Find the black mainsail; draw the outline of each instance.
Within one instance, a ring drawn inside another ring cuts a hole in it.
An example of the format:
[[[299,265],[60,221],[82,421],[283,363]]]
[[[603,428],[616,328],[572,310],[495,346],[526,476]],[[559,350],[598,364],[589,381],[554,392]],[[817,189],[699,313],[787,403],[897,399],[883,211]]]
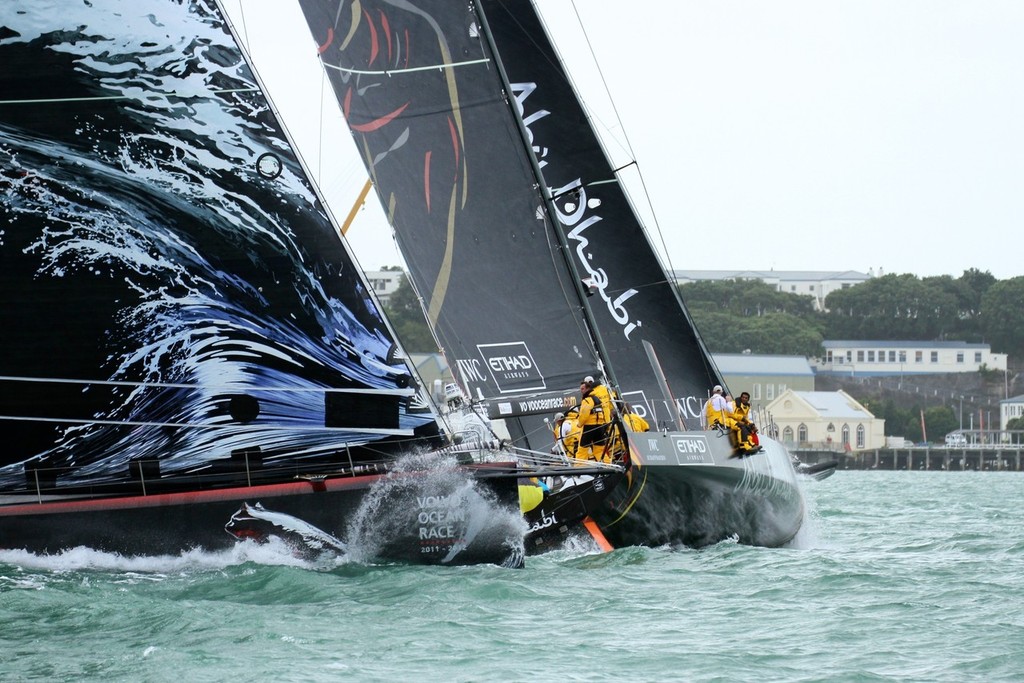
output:
[[[680,416],[685,427],[699,427],[702,407],[710,388],[722,380],[695,328],[672,280],[668,279],[578,99],[532,4],[513,0],[480,0],[480,5],[523,122],[528,131],[547,188],[576,273],[591,283],[590,305],[608,364],[612,367],[623,398],[631,402],[651,423],[672,426]],[[661,372],[676,406],[667,405]]]
[[[393,226],[397,240],[452,369],[474,397],[490,398],[578,386],[580,378],[597,370],[596,348],[601,345],[624,397],[646,415],[671,423],[678,411],[665,404],[663,383],[651,364],[652,348],[688,424],[696,427],[708,388],[721,381],[676,292],[664,272],[577,100],[530,3],[482,3],[490,30],[485,34],[475,11],[461,4],[360,3],[302,0],[301,4],[320,47],[323,63]],[[595,320],[588,327],[579,280]]]
[[[583,374],[601,373],[658,431],[631,439],[630,473],[593,516],[615,544],[710,543],[732,535],[749,544],[778,545],[789,541],[800,527],[804,506],[787,452],[770,439],[761,453],[742,459],[720,434],[700,430],[702,407],[710,387],[722,382],[672,282],[668,279],[572,88],[532,4],[524,0],[472,0],[463,4],[382,0],[299,0],[329,79],[389,219],[416,286],[454,372],[473,397],[489,401],[493,415],[513,418],[512,435],[536,449],[551,444],[550,435],[519,415],[530,410],[529,392],[560,390],[568,401]],[[558,405],[538,399],[535,406],[552,414]]]
[[[460,384],[473,399],[506,400],[503,417],[539,410],[550,413],[575,391],[582,376],[597,374],[599,365],[575,283],[539,194],[532,160],[523,148],[521,121],[513,114],[493,56],[465,3],[358,3],[307,1],[302,4],[333,87],[380,196],[430,322]],[[542,429],[534,444],[551,437]]]
[[[80,543],[121,552],[165,552],[275,534],[334,539],[400,453],[442,443],[436,412],[423,403],[396,339],[306,174],[215,0],[32,0],[0,4],[0,212],[0,284],[4,297],[0,351],[0,546],[52,551]],[[464,503],[489,496],[460,480],[396,497],[393,483],[379,511],[411,537],[411,546],[382,554],[430,562],[515,561],[514,529],[467,520]],[[495,489],[514,498],[514,473]],[[470,473],[496,481],[506,469]],[[428,478],[415,473],[404,481],[420,484]]]

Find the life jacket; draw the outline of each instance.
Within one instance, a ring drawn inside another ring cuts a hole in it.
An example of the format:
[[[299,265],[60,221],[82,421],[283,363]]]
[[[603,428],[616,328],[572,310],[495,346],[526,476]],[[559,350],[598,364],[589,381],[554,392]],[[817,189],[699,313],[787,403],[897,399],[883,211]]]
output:
[[[707,426],[710,430],[716,422],[723,425],[727,424],[731,416],[728,408],[728,404],[722,396],[721,403],[724,408],[715,409],[715,395],[706,402],[704,407]]]
[[[581,402],[578,419],[578,424],[583,427],[594,425],[600,425],[610,423],[613,414],[611,394],[603,384],[595,384]]]

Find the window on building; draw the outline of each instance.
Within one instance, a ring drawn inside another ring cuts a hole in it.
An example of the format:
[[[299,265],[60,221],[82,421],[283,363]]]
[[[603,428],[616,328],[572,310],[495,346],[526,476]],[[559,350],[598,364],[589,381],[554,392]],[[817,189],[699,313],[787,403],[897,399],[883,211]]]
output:
[[[787,386],[784,384],[779,384],[777,387],[778,394],[781,396],[786,390]]]
[[[938,352],[933,350],[930,354],[930,359],[931,363],[938,363]]]
[[[896,351],[891,349],[888,353],[888,360],[891,364],[892,363],[896,362]]]
[[[847,362],[851,362],[852,360],[852,351],[847,350],[849,351],[846,351],[846,358]]]
[[[815,290],[815,286],[816,285],[813,284],[809,285],[809,291],[813,291],[812,292]]]
[[[769,383],[765,385],[765,399],[769,401],[774,399],[775,394],[774,391],[774,385]]]
[[[856,442],[857,448],[862,449],[865,447],[865,429],[863,425],[858,425],[856,429]]]
[[[850,443],[850,430],[849,425],[844,424],[841,431],[841,442],[843,446],[848,446]]]
[[[761,394],[761,386],[759,383],[753,385],[751,389],[752,400],[756,401],[760,400]]]
[[[826,362],[831,363],[833,362],[833,354],[832,350],[827,350],[826,353]]]
[[[905,363],[907,359],[907,356],[906,351],[901,350],[900,352],[899,350],[899,362],[901,363]]]
[[[867,361],[873,363],[875,360],[875,351],[870,349],[867,353]]]
[[[795,285],[791,285],[791,292],[796,292],[797,290],[797,286]]]
[[[982,353],[980,352],[975,352],[974,357],[975,364],[976,363],[981,363],[982,361]]]
[[[918,363],[922,363],[923,361],[923,352],[921,351],[915,351],[915,362]]]
[[[793,437],[794,433],[792,427],[786,426],[783,430],[782,434],[782,438],[784,442],[789,443],[793,443]]]
[[[798,441],[805,444],[808,440],[808,429],[805,423],[801,423],[798,428]]]
[[[864,362],[864,351],[862,350],[858,350],[857,353],[857,361],[860,362]]]
[[[959,365],[964,363],[964,353],[962,352],[957,352],[956,357],[956,361]]]

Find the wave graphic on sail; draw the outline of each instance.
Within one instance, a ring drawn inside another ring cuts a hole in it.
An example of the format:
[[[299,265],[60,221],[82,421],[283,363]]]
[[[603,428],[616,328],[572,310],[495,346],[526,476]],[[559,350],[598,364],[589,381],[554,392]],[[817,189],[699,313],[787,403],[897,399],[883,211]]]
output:
[[[7,302],[0,345],[0,430],[25,445],[2,461],[0,487],[22,481],[27,458],[70,469],[61,481],[92,480],[123,473],[126,463],[137,458],[160,459],[163,473],[187,471],[241,449],[262,448],[264,461],[313,458],[392,433],[408,433],[432,420],[402,408],[393,429],[331,429],[325,416],[325,396],[331,389],[379,391],[407,397],[408,368],[394,357],[395,344],[212,1],[95,0],[80,4],[52,2],[49,10],[23,14],[13,3],[0,8],[0,58],[20,75],[0,99],[0,251],[4,266],[0,281]],[[231,412],[230,398],[253,398],[257,413],[246,420]]]

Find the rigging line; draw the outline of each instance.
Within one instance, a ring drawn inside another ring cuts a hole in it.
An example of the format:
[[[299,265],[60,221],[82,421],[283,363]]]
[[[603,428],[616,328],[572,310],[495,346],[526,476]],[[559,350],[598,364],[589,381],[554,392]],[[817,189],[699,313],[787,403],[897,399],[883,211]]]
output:
[[[75,97],[65,98],[48,98],[13,100],[0,100],[0,105],[41,104],[123,100],[143,101],[157,97],[157,95],[140,97],[128,95],[112,95],[108,96]],[[239,88],[212,90],[201,93],[193,93],[187,94],[175,92],[160,93],[159,96],[183,99],[192,99],[212,95],[252,92],[259,92],[259,88],[253,87]]]
[[[654,223],[653,227],[661,244],[661,249],[666,261],[665,266],[670,272],[674,273],[674,268],[664,235],[657,217],[652,200],[642,173],[639,171],[639,164],[635,161],[636,156],[615,100],[612,96],[608,83],[580,14],[577,4],[574,0],[571,4],[579,26],[604,90],[606,98],[611,106],[617,124],[625,143],[626,150],[638,170],[637,174],[645,201],[651,212],[651,216]],[[582,103],[581,91],[576,87],[577,95]],[[587,114],[589,118],[593,118],[588,109]],[[625,195],[626,189],[623,185],[623,192]],[[620,168],[627,168],[628,164]]]
[[[251,49],[245,16],[244,8],[245,4],[243,1],[239,0],[238,4],[243,32],[246,46],[247,49]],[[225,19],[230,23],[230,19],[226,16],[227,12],[223,9],[220,10]]]
[[[320,76],[320,97],[319,116],[318,139],[317,181],[320,186],[323,186],[323,170],[324,144],[324,111],[325,89],[326,72],[321,69]],[[345,232],[343,228],[342,232],[343,236]]]
[[[591,181],[584,183],[580,186],[576,186],[554,195],[550,199],[556,200],[562,197],[579,193],[580,187],[590,187],[607,184],[619,184],[620,182],[616,176],[619,172],[631,166],[637,165],[637,161],[632,161],[611,170],[614,177],[608,179]]]
[[[377,394],[405,396],[415,395],[415,389],[363,389],[320,387],[259,387],[227,385],[147,382],[105,380],[90,380],[63,378],[8,376],[0,376],[0,382],[16,382],[116,386],[153,388],[192,389],[219,390],[224,391],[297,392],[336,393],[364,394],[369,395]]]
[[[147,427],[167,427],[200,429],[271,432],[329,432],[384,435],[414,435],[413,429],[401,429],[313,426],[258,423],[244,424],[233,423],[227,424],[201,424],[173,422],[125,420],[111,420],[0,415],[0,421],[29,422],[38,422],[62,424]]]
[[[452,69],[458,67],[489,63],[491,60],[487,58],[442,64],[430,65],[400,69],[388,70],[364,70],[354,69],[338,66],[323,62],[325,67],[344,73],[360,75],[384,75],[388,76],[416,72],[433,70]]]

